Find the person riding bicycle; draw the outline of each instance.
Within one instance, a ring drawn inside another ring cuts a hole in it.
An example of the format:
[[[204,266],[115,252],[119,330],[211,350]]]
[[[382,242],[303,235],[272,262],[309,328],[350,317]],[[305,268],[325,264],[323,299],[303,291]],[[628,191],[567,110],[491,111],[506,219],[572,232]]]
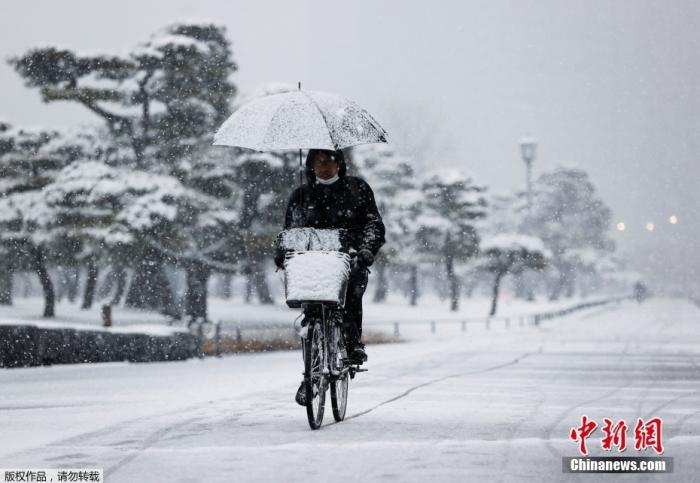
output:
[[[355,362],[362,363],[368,359],[362,341],[362,298],[367,286],[369,270],[380,248],[385,242],[385,227],[376,205],[373,192],[368,183],[360,178],[346,175],[347,169],[343,151],[311,149],[307,155],[305,173],[308,182],[295,190],[290,196],[285,216],[284,229],[309,227],[323,229],[347,229],[349,246],[357,252],[356,264],[349,277],[345,306],[343,311],[344,325],[349,358]],[[279,268],[283,268],[285,253],[279,249],[275,256],[275,263]]]

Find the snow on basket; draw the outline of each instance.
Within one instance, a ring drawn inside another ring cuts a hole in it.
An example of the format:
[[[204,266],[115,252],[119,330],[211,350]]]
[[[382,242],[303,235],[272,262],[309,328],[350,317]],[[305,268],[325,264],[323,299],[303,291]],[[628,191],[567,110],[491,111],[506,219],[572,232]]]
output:
[[[303,252],[290,252],[285,259],[285,285],[287,306],[294,308],[299,308],[303,302],[326,302],[344,307],[350,269],[350,257],[346,254],[335,251],[307,251]]]
[[[330,250],[337,251],[341,250],[343,246],[344,230],[340,229],[290,228],[279,233],[277,243],[278,249],[296,251],[319,250]]]

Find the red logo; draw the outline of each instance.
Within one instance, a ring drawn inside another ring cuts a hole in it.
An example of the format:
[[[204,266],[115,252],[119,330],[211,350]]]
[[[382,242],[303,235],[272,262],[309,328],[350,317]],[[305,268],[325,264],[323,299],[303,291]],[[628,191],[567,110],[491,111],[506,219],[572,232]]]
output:
[[[634,430],[635,438],[635,449],[639,451],[644,450],[648,447],[652,447],[657,454],[662,454],[664,451],[662,440],[662,420],[658,416],[647,421],[646,423],[639,417]]]
[[[645,421],[639,417],[634,429],[634,448],[639,452],[651,447],[658,455],[664,452],[662,437],[662,418],[655,417]],[[604,451],[611,451],[614,446],[618,452],[624,452],[627,444],[627,434],[628,426],[624,420],[619,420],[613,424],[612,419],[604,418],[603,420],[601,446]],[[586,441],[595,431],[598,426],[596,422],[583,415],[579,426],[571,428],[569,435],[570,440],[579,443],[579,452],[583,455],[588,455]]]
[[[612,420],[604,417],[604,425],[602,429],[604,434],[601,444],[603,450],[610,451],[612,446],[616,446],[619,452],[623,452],[626,448],[626,436],[627,426],[624,420],[619,420],[613,427]]]
[[[598,424],[593,421],[589,421],[586,415],[583,415],[581,425],[575,428],[571,428],[570,435],[571,440],[579,442],[579,450],[583,456],[588,454],[586,444],[586,439],[593,433]]]

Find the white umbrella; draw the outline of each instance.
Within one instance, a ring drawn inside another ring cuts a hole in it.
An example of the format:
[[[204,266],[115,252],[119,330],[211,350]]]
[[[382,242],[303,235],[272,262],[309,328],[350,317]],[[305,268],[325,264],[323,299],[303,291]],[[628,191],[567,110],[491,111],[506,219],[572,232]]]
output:
[[[267,96],[253,100],[244,105],[228,118],[215,134],[214,145],[235,146],[261,151],[301,149],[322,149],[335,150],[360,144],[387,142],[387,133],[368,112],[355,103],[334,94],[314,91],[305,91],[301,90]]]

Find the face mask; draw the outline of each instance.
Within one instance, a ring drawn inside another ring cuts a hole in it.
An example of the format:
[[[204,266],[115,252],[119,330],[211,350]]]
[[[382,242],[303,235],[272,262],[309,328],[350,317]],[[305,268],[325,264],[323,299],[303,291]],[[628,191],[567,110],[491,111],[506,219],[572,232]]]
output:
[[[325,185],[329,185],[334,183],[335,182],[339,179],[339,175],[337,173],[335,176],[326,180],[316,177],[316,181],[321,184]]]

